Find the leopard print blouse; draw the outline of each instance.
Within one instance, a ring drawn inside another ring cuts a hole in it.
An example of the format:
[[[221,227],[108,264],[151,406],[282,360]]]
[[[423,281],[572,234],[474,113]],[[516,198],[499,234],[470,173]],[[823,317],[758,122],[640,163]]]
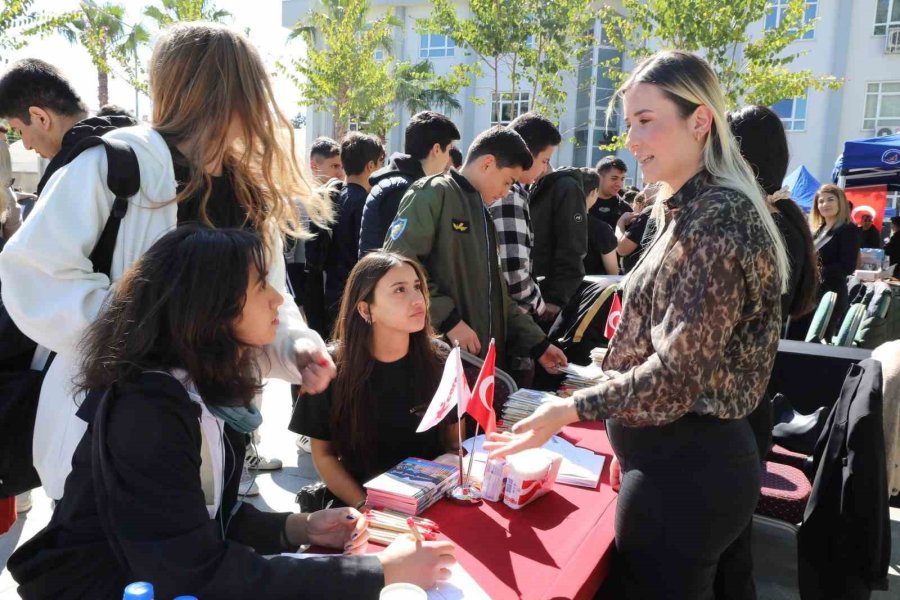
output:
[[[603,365],[611,379],[574,394],[576,409],[582,421],[613,418],[624,425],[635,427],[670,423],[689,412],[737,420],[751,412],[762,397],[771,374],[778,343],[781,318],[781,285],[774,247],[756,210],[741,192],[711,185],[709,175],[702,170],[665,203],[675,216],[632,273],[626,285],[620,322]]]

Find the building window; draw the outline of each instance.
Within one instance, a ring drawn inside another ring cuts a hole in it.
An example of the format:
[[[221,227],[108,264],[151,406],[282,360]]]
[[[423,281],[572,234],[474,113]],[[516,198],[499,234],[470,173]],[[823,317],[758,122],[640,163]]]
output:
[[[456,45],[453,39],[446,35],[434,34],[421,34],[420,39],[420,49],[419,58],[435,58],[454,57]]]
[[[384,60],[385,56],[385,50],[382,48],[377,48],[374,52],[374,58],[379,61]]]
[[[876,128],[889,127],[893,128],[900,127],[900,80],[891,82],[876,82],[867,84],[865,109],[863,125],[863,130],[875,130]]]
[[[874,27],[874,35],[885,35],[890,27],[900,27],[900,0],[877,0]]]
[[[508,93],[493,94],[492,99],[491,126],[498,125],[508,125],[513,119],[529,110],[530,100],[530,92],[516,92],[515,95]]]
[[[805,131],[807,100],[806,96],[797,98],[782,100],[771,107],[776,114],[780,117],[784,125],[785,131]]]
[[[781,24],[789,7],[791,0],[771,0],[767,11],[765,25],[766,29],[773,29]],[[804,24],[810,23],[817,15],[817,10],[818,0],[807,0],[803,20]],[[805,33],[800,39],[809,40],[814,38],[814,28]]]

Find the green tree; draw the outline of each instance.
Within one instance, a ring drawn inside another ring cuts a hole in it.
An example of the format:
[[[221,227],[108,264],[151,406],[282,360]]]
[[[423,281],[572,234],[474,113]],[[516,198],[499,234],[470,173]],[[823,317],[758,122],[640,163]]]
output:
[[[607,5],[601,9],[606,37],[613,46],[637,61],[653,53],[650,40],[661,43],[662,47],[695,52],[705,57],[718,76],[730,109],[745,103],[771,105],[781,100],[803,96],[809,90],[839,89],[843,82],[833,76],[816,74],[810,69],[791,70],[790,65],[802,53],[787,48],[815,26],[814,22],[804,23],[805,0],[791,0],[785,9],[780,23],[755,37],[750,32],[751,26],[763,20],[772,8],[769,0],[622,0],[622,14]],[[623,81],[626,74],[621,71],[621,65],[608,64],[614,80]]]
[[[567,97],[564,85],[564,78],[573,73],[595,42],[593,38],[593,24],[598,15],[591,7],[592,0],[556,0],[550,3],[539,0],[529,0],[529,17],[527,21],[529,43],[523,55],[524,77],[531,87],[532,108],[545,114],[558,117],[565,104]]]
[[[434,72],[434,65],[428,60],[423,60],[414,64],[407,62],[398,63],[394,71],[393,77],[396,84],[395,93],[396,101],[403,105],[411,114],[430,109],[435,109],[448,114],[463,109],[455,94],[459,87],[459,82],[455,81],[452,76],[448,77],[437,76]]]
[[[297,87],[305,101],[318,110],[333,114],[335,135],[339,140],[348,130],[352,122],[384,137],[389,129],[395,124],[391,107],[396,93],[389,62],[376,59],[375,52],[380,49],[389,54],[394,27],[401,25],[390,11],[382,18],[367,22],[370,5],[368,0],[321,0],[319,10],[312,10],[305,20],[297,24],[291,32],[291,38],[301,37],[306,43],[306,53],[278,63],[278,67]]]
[[[534,108],[557,117],[565,103],[564,77],[575,70],[580,59],[593,42],[588,32],[596,16],[590,0],[470,0],[471,18],[460,19],[452,0],[432,0],[432,17],[417,21],[418,31],[446,34],[467,51],[475,54],[481,61],[470,67],[462,67],[469,77],[480,77],[486,68],[493,81],[492,92],[494,96],[501,94],[500,79],[508,75],[511,87],[510,94],[513,99],[524,84],[529,86],[529,109]]]
[[[149,34],[140,24],[130,26],[124,22],[125,10],[123,6],[110,3],[99,4],[93,0],[83,0],[80,6],[80,12],[66,24],[57,28],[70,43],[83,46],[88,52],[97,70],[98,78],[98,101],[100,106],[108,104],[108,82],[114,60],[128,71],[135,69],[134,78],[138,76],[137,69],[131,66],[136,63],[137,49],[149,41]]]
[[[144,15],[156,22],[157,26],[161,29],[175,22],[206,21],[223,23],[233,16],[229,11],[215,8],[212,3],[205,0],[159,0],[160,6],[149,6],[144,9]]]
[[[31,10],[35,0],[4,0],[0,6],[0,51],[13,50],[23,47],[31,36],[45,35],[54,31],[61,25],[69,21],[74,17],[74,13],[65,13],[58,15],[51,15]],[[0,60],[6,62],[7,58],[0,55]]]

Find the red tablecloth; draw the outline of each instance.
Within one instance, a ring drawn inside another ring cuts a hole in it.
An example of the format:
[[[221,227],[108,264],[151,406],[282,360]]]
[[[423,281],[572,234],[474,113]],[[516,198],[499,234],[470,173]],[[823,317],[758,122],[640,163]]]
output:
[[[609,486],[609,467],[612,451],[602,422],[567,427],[563,433],[570,441],[607,457],[598,489],[556,484],[550,493],[522,509],[514,510],[501,503],[483,503],[476,507],[463,507],[444,500],[431,507],[424,515],[441,525],[442,534],[457,544],[457,559],[493,600],[520,598],[542,600],[557,598],[575,599],[592,598],[607,575],[614,541],[616,495]]]
[[[10,497],[8,498],[0,498],[0,534],[3,534],[10,530],[16,521],[17,516],[16,511],[16,497]]]

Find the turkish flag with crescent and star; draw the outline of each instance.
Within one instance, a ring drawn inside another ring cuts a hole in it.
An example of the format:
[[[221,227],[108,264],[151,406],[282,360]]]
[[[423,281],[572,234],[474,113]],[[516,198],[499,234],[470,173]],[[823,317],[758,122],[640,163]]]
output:
[[[475,419],[487,434],[496,432],[496,415],[493,407],[495,375],[495,349],[494,340],[492,339],[485,359],[478,377],[472,390],[470,399],[466,408],[467,412]]]
[[[606,324],[604,335],[608,340],[611,340],[618,327],[621,315],[622,308],[618,292],[614,292],[613,298]]]

